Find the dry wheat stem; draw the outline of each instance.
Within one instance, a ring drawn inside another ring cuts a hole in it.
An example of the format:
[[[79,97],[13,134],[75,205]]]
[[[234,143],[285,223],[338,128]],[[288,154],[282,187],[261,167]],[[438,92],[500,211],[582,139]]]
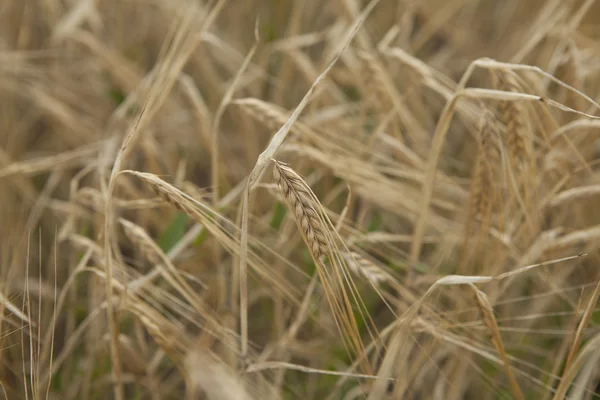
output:
[[[258,47],[260,41],[258,30],[258,18],[255,23],[254,35],[255,39],[253,46],[245,57],[230,86],[223,97],[216,112],[212,128],[212,135],[211,146],[212,150],[211,159],[211,178],[213,189],[213,207],[216,208],[220,200],[219,167],[219,133],[221,120],[226,108],[231,102],[235,90],[245,71],[248,67]],[[225,307],[227,292],[227,268],[220,268],[219,289],[220,296],[219,301],[219,308]],[[213,248],[213,259],[215,264],[219,264],[221,253],[219,244],[216,241]]]
[[[530,71],[547,79],[569,91],[570,91],[578,95],[585,100],[596,109],[600,109],[600,105],[589,96],[566,83],[538,67],[524,64],[508,63],[500,62],[489,58],[483,57],[472,62],[463,75],[459,83],[459,88],[463,89],[476,68],[479,67],[489,69],[496,69],[516,71]],[[593,118],[595,117],[586,113],[578,112],[557,102],[551,102],[552,105],[565,111],[575,112],[576,114],[583,115]],[[538,97],[538,101],[540,96],[532,96],[534,97]],[[528,98],[525,95],[523,99]]]
[[[579,64],[578,64],[580,56],[579,51],[575,43],[569,42],[567,49],[567,59],[565,65],[565,81],[571,86],[578,90],[580,90],[583,86],[583,75]],[[581,97],[576,95],[571,91],[567,91],[567,102],[573,106],[573,108],[581,110],[585,107]]]
[[[255,41],[252,47],[244,59],[239,69],[235,75],[231,84],[223,97],[215,114],[215,115],[212,127],[212,153],[211,166],[212,170],[211,174],[212,185],[214,189],[213,202],[214,207],[218,204],[220,198],[219,193],[219,133],[221,120],[226,108],[231,102],[236,88],[256,51],[260,40],[258,32],[258,18],[255,24]]]

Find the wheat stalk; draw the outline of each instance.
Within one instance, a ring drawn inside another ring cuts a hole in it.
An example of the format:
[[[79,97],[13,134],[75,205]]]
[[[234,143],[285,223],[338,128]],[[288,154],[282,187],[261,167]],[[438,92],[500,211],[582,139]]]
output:
[[[302,177],[286,164],[275,160],[274,161],[273,175],[277,185],[284,197],[286,202],[294,213],[297,224],[307,245],[316,260],[319,260],[329,252],[329,248],[323,225],[316,207],[313,193]]]
[[[565,76],[563,81],[576,89],[580,90],[583,86],[583,77],[579,63],[580,55],[575,43],[570,43],[566,52],[566,58],[564,66]],[[567,96],[566,103],[578,110],[584,110],[586,105],[582,98],[572,91],[567,91]]]

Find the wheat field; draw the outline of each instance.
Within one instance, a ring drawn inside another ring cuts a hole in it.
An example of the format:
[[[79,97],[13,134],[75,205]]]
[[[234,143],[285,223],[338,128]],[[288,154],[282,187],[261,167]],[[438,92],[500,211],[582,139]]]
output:
[[[600,251],[600,4],[592,0],[211,0],[2,0],[0,12],[0,399],[226,400],[533,399],[600,399]]]

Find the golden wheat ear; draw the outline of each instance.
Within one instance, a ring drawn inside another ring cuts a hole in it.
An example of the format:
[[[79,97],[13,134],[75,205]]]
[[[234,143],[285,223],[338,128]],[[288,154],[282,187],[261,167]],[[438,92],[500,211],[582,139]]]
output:
[[[248,116],[261,123],[270,130],[276,132],[280,127],[284,125],[287,120],[289,112],[280,107],[256,98],[244,98],[233,101],[233,103],[241,108]]]
[[[530,235],[538,229],[534,227],[539,224],[536,208],[537,201],[537,170],[534,147],[534,133],[528,121],[529,117],[528,111],[524,102],[517,100],[505,100],[500,102],[500,108],[502,112],[502,118],[506,128],[504,136],[509,160],[507,172],[515,199],[525,216]],[[500,69],[492,72],[492,79],[494,87],[507,92],[518,93],[525,93],[525,84],[520,81],[518,76],[510,69]]]
[[[488,219],[493,210],[493,205],[494,193],[493,193],[495,177],[500,160],[500,145],[497,132],[494,126],[494,115],[487,110],[483,115],[480,123],[477,154],[477,158],[472,180],[471,193],[471,201],[468,224],[470,228],[468,233],[472,233],[476,228],[480,224]]]
[[[504,122],[506,125],[506,143],[512,163],[516,166],[524,166],[530,155],[530,146],[528,142],[530,136],[528,133],[525,110],[520,102],[516,101],[502,101],[500,105],[503,115]],[[512,72],[507,70],[500,70],[494,72],[492,76],[494,86],[500,90],[517,93],[522,93],[523,89]]]
[[[480,123],[477,150],[477,156],[471,181],[468,210],[463,242],[463,252],[461,264],[466,269],[468,264],[472,260],[473,253],[483,238],[484,244],[490,225],[494,208],[497,168],[501,161],[498,134],[494,125],[494,117],[492,113],[486,110],[483,114]],[[475,246],[472,246],[471,238],[475,236]]]
[[[296,222],[302,234],[304,240],[316,260],[320,260],[329,253],[329,248],[327,238],[324,232],[324,228],[317,209],[311,190],[300,176],[291,168],[286,164],[273,159],[274,166],[273,171],[273,175],[277,185],[284,197],[286,202],[294,213]]]
[[[473,284],[470,284],[478,307],[481,313],[484,325],[490,332],[492,342],[501,359],[512,392],[515,399],[524,400],[524,396],[519,384],[514,375],[510,361],[505,349],[499,326],[495,317],[493,308],[489,300],[487,295]]]
[[[357,275],[365,278],[373,284],[373,285],[378,286],[390,280],[390,276],[379,266],[368,259],[355,252],[343,252],[344,259],[345,259],[350,270]]]

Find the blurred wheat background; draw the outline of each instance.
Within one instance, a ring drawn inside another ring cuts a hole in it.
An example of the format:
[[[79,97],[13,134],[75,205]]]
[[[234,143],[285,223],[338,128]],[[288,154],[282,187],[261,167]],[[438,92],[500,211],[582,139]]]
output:
[[[590,399],[600,397],[600,315],[595,307],[600,293],[600,111],[600,4],[592,0],[329,0],[3,0],[0,11],[0,399],[282,399]]]

